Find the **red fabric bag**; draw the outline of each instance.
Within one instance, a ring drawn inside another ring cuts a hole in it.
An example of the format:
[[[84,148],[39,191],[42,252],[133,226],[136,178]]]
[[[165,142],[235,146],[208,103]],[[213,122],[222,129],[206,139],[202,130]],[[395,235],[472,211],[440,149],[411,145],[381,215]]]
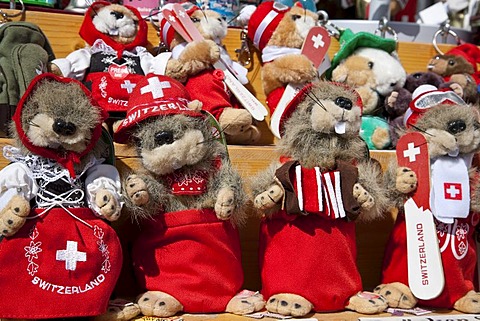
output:
[[[175,297],[183,306],[185,312],[194,313],[209,313],[225,311],[227,304],[241,289],[243,282],[243,272],[241,262],[241,250],[238,230],[228,221],[222,221],[218,220],[213,210],[209,209],[172,212],[161,214],[154,220],[145,222],[142,228],[142,233],[133,246],[133,261],[138,282],[143,291],[162,291]]]
[[[12,237],[3,239],[0,243],[0,318],[19,318],[34,319],[93,316],[102,314],[106,311],[109,299],[119,275],[122,262],[122,254],[119,241],[113,229],[102,220],[98,218],[87,208],[70,208],[69,210],[76,218],[67,213],[63,208],[52,208],[40,217],[28,220],[19,232]],[[32,216],[41,213],[43,209],[32,210]]]
[[[266,219],[261,223],[260,240],[260,262],[262,285],[262,293],[266,299],[275,294],[282,293],[291,293],[303,296],[314,305],[314,311],[321,312],[344,310],[348,303],[350,297],[362,290],[361,278],[356,263],[355,223],[340,219],[333,220],[316,215],[289,215],[282,211],[270,219]]]

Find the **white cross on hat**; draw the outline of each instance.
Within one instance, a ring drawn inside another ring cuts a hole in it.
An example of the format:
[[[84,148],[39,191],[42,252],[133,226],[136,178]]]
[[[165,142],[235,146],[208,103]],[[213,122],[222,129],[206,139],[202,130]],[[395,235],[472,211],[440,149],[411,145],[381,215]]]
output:
[[[157,77],[153,77],[148,79],[148,81],[149,85],[142,87],[140,91],[142,95],[143,94],[150,92],[151,92],[154,99],[160,98],[164,96],[164,94],[163,89],[167,88],[171,88],[171,83],[168,81],[160,81]]]

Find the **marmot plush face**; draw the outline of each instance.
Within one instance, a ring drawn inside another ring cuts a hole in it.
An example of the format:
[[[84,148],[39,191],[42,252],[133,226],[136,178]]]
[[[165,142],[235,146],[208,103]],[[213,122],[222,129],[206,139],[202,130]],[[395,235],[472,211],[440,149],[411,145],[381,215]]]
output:
[[[23,129],[29,140],[36,146],[69,151],[80,153],[89,145],[93,131],[101,122],[101,117],[99,109],[94,107],[84,91],[76,83],[60,83],[52,81],[42,81],[35,89],[23,106],[21,120]],[[13,126],[12,132],[17,133]]]
[[[339,84],[328,82],[319,82],[314,84],[310,91],[305,96],[286,122],[284,126],[284,134],[280,141],[279,148],[283,153],[301,161],[303,165],[307,167],[320,165],[326,168],[334,165],[336,159],[348,160],[365,157],[365,144],[359,136],[362,111],[358,94],[352,89]]]
[[[195,10],[190,17],[204,38],[215,41],[220,41],[226,37],[228,29],[227,22],[218,12],[211,10]]]
[[[425,136],[428,142],[430,157],[433,158],[446,155],[455,156],[458,154],[467,154],[477,151],[480,146],[480,129],[478,111],[475,107],[468,105],[454,105],[442,104],[429,109],[417,121],[413,130],[419,130],[426,132]]]
[[[306,37],[310,29],[316,25],[318,21],[318,16],[314,13],[308,10],[295,6],[287,12],[277,27],[267,45],[276,46],[284,46],[292,48],[301,48]]]
[[[124,44],[129,44],[134,40],[138,30],[138,19],[132,11],[121,5],[114,4],[102,7],[96,10],[96,14],[93,18],[93,23],[96,29],[112,38],[116,42]]]
[[[197,165],[203,163],[209,166],[211,162],[204,162],[214,158],[218,153],[217,141],[215,141],[211,130],[207,125],[206,120],[202,117],[191,117],[179,114],[152,118],[142,123],[142,126],[134,133],[134,137],[136,137],[138,154],[140,155],[144,166],[147,170],[157,175],[163,175],[171,173],[180,168]]]
[[[449,76],[453,74],[459,74],[463,73],[472,74],[474,73],[474,69],[472,65],[464,58],[460,56],[454,55],[438,55],[429,61],[428,70],[440,75],[444,77]]]

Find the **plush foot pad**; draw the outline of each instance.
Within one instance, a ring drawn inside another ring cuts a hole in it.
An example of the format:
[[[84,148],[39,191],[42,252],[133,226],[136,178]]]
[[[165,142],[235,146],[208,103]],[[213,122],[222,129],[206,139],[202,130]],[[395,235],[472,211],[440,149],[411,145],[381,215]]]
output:
[[[463,297],[456,301],[454,305],[454,309],[464,313],[469,313],[476,314],[480,313],[480,293],[472,291],[470,291]]]
[[[396,308],[409,309],[414,308],[417,303],[417,299],[416,299],[411,291],[408,286],[407,286],[402,283],[397,282],[393,283],[385,284],[380,285],[374,289],[374,292],[383,296],[387,301],[389,307]]]
[[[387,300],[378,294],[365,292],[361,292],[355,295],[350,298],[348,306],[345,308],[364,314],[374,314],[382,312],[388,307]]]
[[[166,317],[170,317],[183,310],[183,306],[181,305],[179,301],[172,296],[163,292],[157,291],[148,291],[140,296],[137,302],[143,315],[147,316]]]
[[[297,317],[305,316],[307,314],[312,310],[313,306],[309,301],[302,297],[298,295],[294,294],[290,294],[277,294],[270,297],[267,301],[266,305],[266,309],[270,312]]]
[[[252,295],[244,295],[240,293],[231,299],[228,304],[226,308],[226,312],[241,315],[252,313],[262,310],[265,306],[265,302],[263,297],[260,293],[256,293]]]
[[[110,300],[107,311],[103,314],[94,318],[94,321],[127,321],[132,319],[141,313],[139,306],[135,303],[120,299]]]

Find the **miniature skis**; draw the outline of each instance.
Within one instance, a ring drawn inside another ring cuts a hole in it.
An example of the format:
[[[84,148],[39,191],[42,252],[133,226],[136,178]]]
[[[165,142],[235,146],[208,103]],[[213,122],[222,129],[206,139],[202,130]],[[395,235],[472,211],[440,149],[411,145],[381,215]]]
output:
[[[301,53],[311,60],[316,69],[318,68],[322,62],[327,52],[330,45],[330,37],[327,30],[319,26],[311,28],[307,36],[304,41],[301,51]],[[286,88],[275,110],[271,116],[270,127],[273,134],[278,138],[280,138],[280,120],[283,113],[290,102],[305,84],[297,84],[289,83]]]
[[[223,70],[225,77],[225,83],[244,108],[248,110],[256,120],[262,121],[267,114],[268,116],[268,111],[262,103],[242,84],[238,80],[232,72],[222,60],[220,60],[214,64],[214,68]],[[184,8],[179,4],[173,4],[173,12],[167,9],[163,9],[162,11],[167,20],[178,33],[188,42],[203,40],[203,37],[190,19]]]
[[[408,270],[408,276],[409,286],[413,294],[419,299],[428,300],[437,297],[443,290],[445,280],[444,277],[441,257],[435,225],[430,207],[430,161],[428,151],[427,141],[423,135],[415,132],[416,133],[409,133],[401,137],[397,144],[396,152],[398,164],[400,166],[409,168],[414,171],[417,176],[418,185],[413,195],[404,204],[405,213],[407,244]]]

